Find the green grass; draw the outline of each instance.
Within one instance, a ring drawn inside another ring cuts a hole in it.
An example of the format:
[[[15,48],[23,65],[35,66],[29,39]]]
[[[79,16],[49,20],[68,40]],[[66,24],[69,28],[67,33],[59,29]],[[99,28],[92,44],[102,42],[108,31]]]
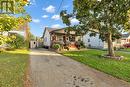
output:
[[[130,52],[130,48],[125,48],[127,49],[122,49],[122,51],[125,51]]]
[[[24,50],[15,50],[17,51],[12,51],[4,52],[0,53],[0,87],[23,87],[24,79],[24,77],[27,65],[28,65],[28,60],[29,58],[28,51]]]
[[[70,57],[73,59],[85,64],[96,69],[111,75],[113,76],[124,80],[130,82],[130,54],[121,52],[116,52],[117,55],[121,55],[125,57],[125,59],[120,61],[119,60],[115,60],[101,57],[101,54],[105,54],[107,52],[105,51],[98,50],[92,49],[91,50],[83,51],[79,51],[73,52],[75,51],[69,52],[64,52],[63,55]]]

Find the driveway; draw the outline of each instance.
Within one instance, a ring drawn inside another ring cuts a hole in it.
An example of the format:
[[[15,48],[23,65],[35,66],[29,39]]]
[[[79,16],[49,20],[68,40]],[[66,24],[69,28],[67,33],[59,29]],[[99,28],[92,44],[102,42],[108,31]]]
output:
[[[78,62],[67,57],[61,55],[54,52],[49,51],[44,49],[34,49],[36,50],[31,50],[30,57],[30,66],[31,78],[32,86],[35,87],[130,87],[130,84],[126,82],[115,78],[109,75],[105,74],[101,72],[91,68]]]

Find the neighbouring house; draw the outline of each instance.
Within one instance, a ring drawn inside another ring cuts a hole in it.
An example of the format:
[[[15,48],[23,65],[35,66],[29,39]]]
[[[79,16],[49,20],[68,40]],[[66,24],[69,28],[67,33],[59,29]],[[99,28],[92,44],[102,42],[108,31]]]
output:
[[[105,41],[103,41],[99,38],[99,34],[98,34],[95,36],[90,36],[90,32],[89,32],[83,36],[83,41],[85,46],[89,48],[93,48],[106,49],[107,47],[107,45]]]
[[[107,43],[104,41],[103,41],[99,38],[99,34],[98,34],[94,37],[95,36],[90,37],[90,32],[88,33],[87,34],[83,36],[83,41],[85,46],[91,48],[96,48],[103,49],[107,49],[108,47]],[[117,48],[119,48],[123,47],[124,44],[126,44],[130,43],[130,34],[128,33],[126,34],[122,34],[122,38],[120,39],[118,39],[113,42],[113,46]]]
[[[126,33],[128,34],[122,34],[122,38],[120,39],[115,40],[114,45],[114,47],[123,47],[123,45],[128,44],[130,44],[130,33]]]
[[[69,49],[75,49],[76,48],[75,43],[77,41],[80,39],[81,39],[81,37],[76,35],[75,36],[75,31],[70,31],[68,35],[65,28],[60,29],[54,28],[50,28],[46,27],[43,34],[43,39],[44,41],[43,42],[44,46],[48,48],[53,47],[51,46],[55,43],[61,43],[66,44],[64,43],[69,43]]]

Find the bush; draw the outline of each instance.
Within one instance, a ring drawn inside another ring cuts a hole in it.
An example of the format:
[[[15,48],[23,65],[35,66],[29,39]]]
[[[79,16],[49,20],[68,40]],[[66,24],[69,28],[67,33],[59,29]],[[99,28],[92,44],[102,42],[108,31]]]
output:
[[[84,41],[80,41],[80,44],[81,48],[85,48],[85,46],[83,42]]]
[[[53,47],[53,49],[60,49],[61,48],[60,44],[54,44]]]
[[[7,43],[11,49],[12,48],[16,49],[19,48],[25,48],[26,47],[26,43],[23,36],[22,36],[18,34],[17,35],[16,34],[14,38],[14,35],[12,39],[12,37],[9,38],[13,40],[8,41],[7,42]]]

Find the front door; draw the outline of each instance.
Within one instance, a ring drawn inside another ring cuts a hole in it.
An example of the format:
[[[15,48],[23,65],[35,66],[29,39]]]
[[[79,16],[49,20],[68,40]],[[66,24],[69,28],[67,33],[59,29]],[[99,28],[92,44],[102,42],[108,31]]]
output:
[[[63,42],[66,43],[66,36],[64,34],[63,38]]]

